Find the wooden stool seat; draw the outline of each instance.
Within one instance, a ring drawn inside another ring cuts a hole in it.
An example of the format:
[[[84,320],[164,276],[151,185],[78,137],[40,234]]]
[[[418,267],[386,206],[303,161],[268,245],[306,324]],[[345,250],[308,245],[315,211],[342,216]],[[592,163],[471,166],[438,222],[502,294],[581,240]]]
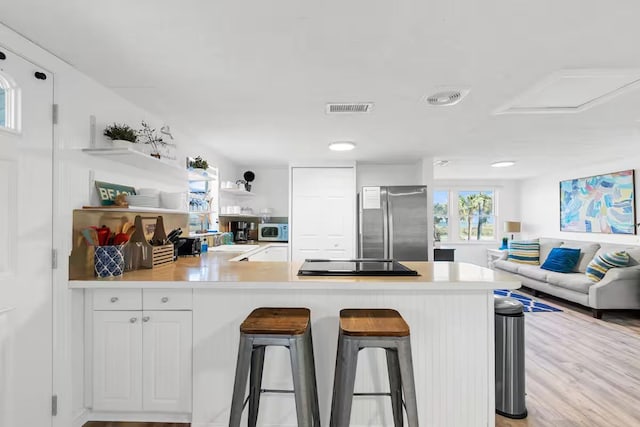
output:
[[[402,337],[410,335],[409,326],[398,312],[392,309],[344,309],[340,311],[340,328],[343,334],[350,336],[373,337]]]
[[[262,334],[285,335],[299,335],[304,334],[309,325],[310,319],[310,310],[306,308],[271,308],[263,307],[253,310],[240,326],[240,332],[244,334]]]

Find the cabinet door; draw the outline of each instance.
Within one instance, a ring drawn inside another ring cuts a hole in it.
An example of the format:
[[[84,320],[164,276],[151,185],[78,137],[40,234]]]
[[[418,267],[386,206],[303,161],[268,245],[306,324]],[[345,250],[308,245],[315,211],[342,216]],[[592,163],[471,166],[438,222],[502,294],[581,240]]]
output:
[[[192,313],[188,311],[143,311],[143,346],[144,350],[143,391],[143,410],[148,411],[175,412],[191,413],[192,343]]]
[[[355,203],[356,195],[354,167],[330,167],[328,168],[292,168],[292,190],[291,239],[292,261],[298,261],[307,258],[353,258],[355,254],[356,227],[356,210]]]
[[[93,410],[138,411],[142,409],[142,330],[141,311],[93,311]]]

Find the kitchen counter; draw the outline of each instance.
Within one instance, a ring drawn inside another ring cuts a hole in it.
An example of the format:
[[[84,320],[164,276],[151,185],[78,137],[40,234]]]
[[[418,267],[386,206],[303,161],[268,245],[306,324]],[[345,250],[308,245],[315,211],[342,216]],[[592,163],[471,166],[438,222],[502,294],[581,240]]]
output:
[[[180,257],[176,263],[151,269],[144,269],[128,272],[120,277],[101,279],[87,277],[83,280],[71,280],[68,286],[72,288],[121,288],[125,285],[130,288],[226,288],[241,289],[274,287],[292,289],[326,288],[357,289],[373,286],[380,288],[391,287],[396,290],[414,290],[418,288],[433,290],[467,290],[514,289],[520,287],[520,282],[509,274],[465,263],[403,262],[407,266],[419,272],[419,276],[390,277],[362,276],[296,276],[301,262],[290,263],[284,262],[230,262],[239,257],[237,253],[217,252],[208,252],[198,257]]]
[[[97,280],[93,277],[68,282],[75,292],[86,292],[84,299],[89,304],[94,289],[108,300],[113,297],[104,293],[138,289],[144,302],[148,291],[158,297],[162,291],[187,294],[192,302],[192,374],[191,381],[192,411],[186,419],[195,427],[227,426],[236,364],[240,322],[257,306],[308,307],[311,311],[321,419],[325,425],[329,421],[338,329],[339,310],[343,308],[394,308],[400,312],[411,328],[412,348],[420,424],[441,427],[495,427],[495,414],[493,289],[515,289],[521,285],[512,275],[465,263],[435,262],[406,262],[402,263],[418,271],[420,276],[388,277],[296,276],[301,263],[273,262],[230,262],[238,253],[209,252],[199,257],[184,257],[172,265],[126,273],[122,278]],[[359,356],[356,391],[388,392],[385,353],[364,349]],[[352,425],[363,426],[392,425],[391,405],[387,397],[354,397]],[[265,425],[295,426],[296,422],[294,401],[291,395],[265,394],[260,407],[260,422]],[[284,349],[269,349],[262,383],[265,389],[291,389],[290,357]],[[185,419],[153,414],[146,419],[144,414],[136,417],[138,421],[173,421]],[[106,419],[128,419],[126,411]],[[147,312],[153,319],[158,315]]]

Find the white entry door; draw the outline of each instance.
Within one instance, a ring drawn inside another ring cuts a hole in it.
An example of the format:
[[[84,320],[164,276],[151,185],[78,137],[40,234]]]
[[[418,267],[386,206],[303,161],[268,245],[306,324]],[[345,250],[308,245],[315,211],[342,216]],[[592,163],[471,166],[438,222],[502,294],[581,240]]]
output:
[[[355,171],[353,167],[293,167],[292,173],[291,235],[292,261],[299,261],[309,258],[355,258],[356,224],[356,204]]]
[[[0,372],[7,372],[1,408],[5,409],[0,416],[0,427],[27,426],[51,426],[52,360],[52,156],[53,139],[52,134],[53,75],[0,46],[0,162],[0,267],[0,305],[14,308],[6,316],[7,334],[4,347],[5,357],[0,359],[6,366],[0,368]]]

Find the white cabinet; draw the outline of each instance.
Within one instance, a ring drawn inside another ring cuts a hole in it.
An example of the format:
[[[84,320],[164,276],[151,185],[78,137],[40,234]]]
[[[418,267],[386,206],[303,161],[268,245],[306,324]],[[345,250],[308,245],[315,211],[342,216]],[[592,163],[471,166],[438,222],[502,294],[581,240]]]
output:
[[[288,259],[288,246],[269,246],[264,249],[259,251],[248,257],[248,261],[281,261],[286,262]]]
[[[142,313],[138,311],[95,311],[93,315],[93,391],[93,410],[115,411],[113,410],[132,411],[141,410],[142,406]]]
[[[355,254],[356,232],[356,194],[355,171],[354,167],[321,167],[315,168],[293,167],[291,177],[292,190],[290,232],[291,251],[292,262],[311,258],[353,258]]]
[[[192,290],[146,290],[95,290],[93,295],[92,326],[92,348],[91,355],[93,374],[93,411],[99,411],[186,413],[191,413],[192,355],[192,315],[191,309]]]
[[[147,411],[174,412],[191,412],[191,379],[192,313],[188,311],[143,311],[142,350],[142,410]]]

